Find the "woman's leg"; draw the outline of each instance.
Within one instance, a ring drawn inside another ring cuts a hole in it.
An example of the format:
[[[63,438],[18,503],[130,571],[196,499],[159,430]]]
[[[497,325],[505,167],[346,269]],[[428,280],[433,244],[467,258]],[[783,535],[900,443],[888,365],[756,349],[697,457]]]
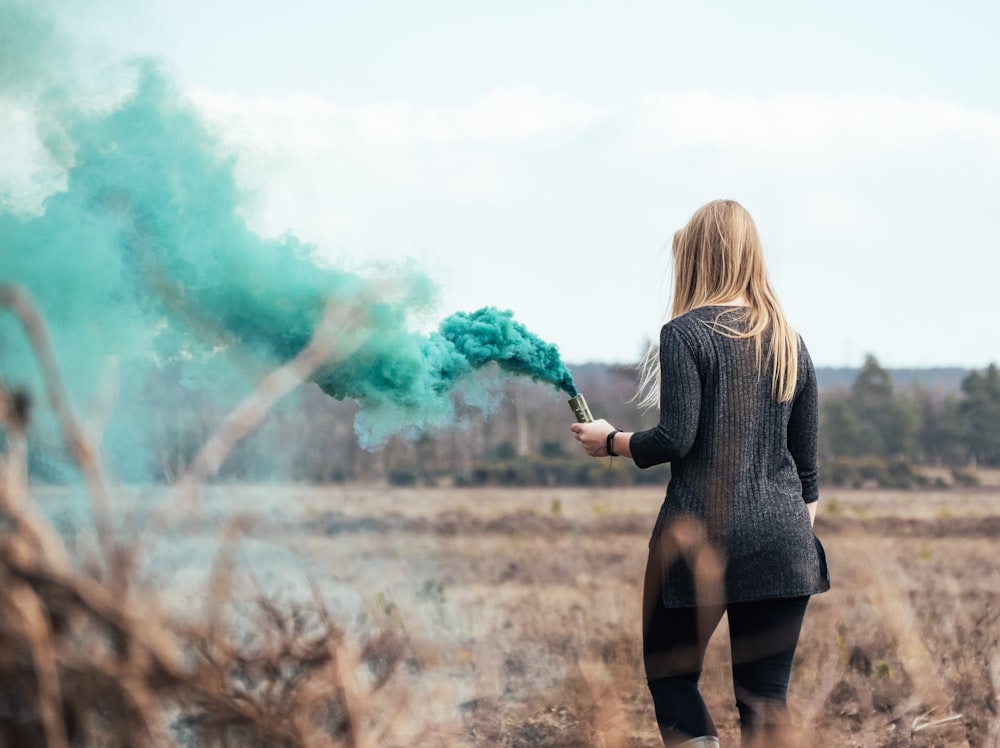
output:
[[[792,733],[787,707],[787,689],[793,660],[809,596],[794,598],[783,598],[732,604],[728,606],[728,615],[733,664],[734,687],[744,745],[789,745]]]
[[[654,569],[647,568],[644,597],[643,653],[648,686],[653,700],[657,722],[665,746],[678,746],[693,738],[718,734],[698,689],[698,685],[708,641],[722,616],[725,607],[668,609],[663,606],[661,576],[656,570],[660,562],[651,553],[650,564]]]

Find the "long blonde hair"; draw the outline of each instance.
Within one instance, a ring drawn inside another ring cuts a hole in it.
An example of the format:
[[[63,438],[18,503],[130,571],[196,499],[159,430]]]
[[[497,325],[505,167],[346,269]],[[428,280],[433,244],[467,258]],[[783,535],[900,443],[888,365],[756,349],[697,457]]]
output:
[[[727,324],[718,319],[711,325],[715,331],[732,338],[753,340],[759,373],[765,360],[772,362],[771,391],[777,401],[786,402],[793,399],[797,381],[799,338],[787,321],[768,277],[761,244],[754,221],[744,207],[734,200],[715,200],[699,208],[684,227],[675,233],[673,240],[673,287],[671,319],[698,307],[726,303],[742,295],[748,304]],[[637,397],[642,408],[659,405],[660,375],[658,344],[653,343],[641,363],[640,387]]]

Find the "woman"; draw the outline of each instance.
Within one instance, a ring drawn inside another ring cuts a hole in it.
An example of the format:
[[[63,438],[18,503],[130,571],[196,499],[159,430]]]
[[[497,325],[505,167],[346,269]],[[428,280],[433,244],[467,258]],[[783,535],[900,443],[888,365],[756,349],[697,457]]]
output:
[[[674,287],[671,320],[662,327],[658,352],[647,358],[643,402],[659,402],[660,418],[656,428],[632,433],[613,428],[606,420],[571,425],[577,439],[589,456],[622,455],[642,468],[670,461],[671,477],[651,538],[644,586],[643,661],[660,731],[666,746],[718,746],[718,734],[698,690],[706,646],[724,611],[728,614],[735,692],[744,745],[782,745],[791,740],[786,695],[792,660],[809,596],[830,588],[824,553],[812,530],[817,503],[817,388],[814,369],[804,344],[786,320],[769,282],[756,227],[748,212],[735,201],[718,200],[701,207],[673,239]]]

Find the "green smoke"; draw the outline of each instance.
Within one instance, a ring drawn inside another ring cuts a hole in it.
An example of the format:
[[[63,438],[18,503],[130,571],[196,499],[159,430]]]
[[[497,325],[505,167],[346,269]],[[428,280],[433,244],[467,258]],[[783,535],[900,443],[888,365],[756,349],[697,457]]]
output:
[[[542,341],[513,319],[512,312],[484,308],[470,314],[458,312],[442,321],[437,331],[424,338],[403,332],[400,323],[386,326],[368,340],[358,352],[342,363],[319,371],[314,378],[323,390],[334,397],[350,397],[364,404],[356,420],[356,429],[364,445],[380,441],[386,436],[401,432],[413,434],[425,425],[439,426],[449,422],[453,415],[450,395],[458,382],[487,364],[496,363],[503,371],[550,383],[571,395],[577,394],[572,376],[560,359],[556,346]],[[476,403],[485,408],[489,401],[479,399]]]
[[[65,169],[65,188],[50,194],[35,214],[13,209],[16,202],[0,194],[0,282],[15,282],[29,289],[45,315],[59,360],[81,402],[94,395],[105,362],[112,356],[126,373],[168,365],[182,367],[189,385],[207,388],[247,387],[269,367],[292,358],[308,343],[328,303],[361,308],[362,342],[345,358],[332,358],[314,374],[314,381],[331,397],[353,399],[361,405],[354,426],[363,446],[374,447],[392,435],[448,424],[454,415],[456,385],[492,362],[505,372],[546,382],[573,395],[576,387],[556,348],[530,333],[507,312],[490,308],[448,316],[430,336],[413,331],[413,319],[432,310],[437,292],[432,280],[407,265],[375,277],[332,267],[317,257],[316,249],[291,236],[267,239],[249,229],[243,216],[249,202],[234,176],[235,161],[158,67],[149,61],[135,64],[131,92],[105,111],[95,112],[73,104],[69,97],[30,81],[37,96],[16,99],[20,107],[29,101],[50,156]],[[42,50],[53,29],[21,12],[0,9],[3,38],[17,39],[18,47],[0,55],[0,96],[15,102],[18,72],[35,34]],[[0,320],[0,376],[16,384],[37,381],[24,340],[10,319]],[[485,402],[468,389],[463,397],[474,404]]]

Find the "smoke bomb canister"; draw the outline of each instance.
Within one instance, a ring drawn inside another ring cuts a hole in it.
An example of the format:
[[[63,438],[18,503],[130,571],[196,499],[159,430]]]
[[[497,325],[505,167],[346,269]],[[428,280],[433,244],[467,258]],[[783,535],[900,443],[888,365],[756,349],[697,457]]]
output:
[[[586,402],[583,395],[579,394],[569,399],[568,402],[578,422],[583,423],[593,422],[593,417]]]

